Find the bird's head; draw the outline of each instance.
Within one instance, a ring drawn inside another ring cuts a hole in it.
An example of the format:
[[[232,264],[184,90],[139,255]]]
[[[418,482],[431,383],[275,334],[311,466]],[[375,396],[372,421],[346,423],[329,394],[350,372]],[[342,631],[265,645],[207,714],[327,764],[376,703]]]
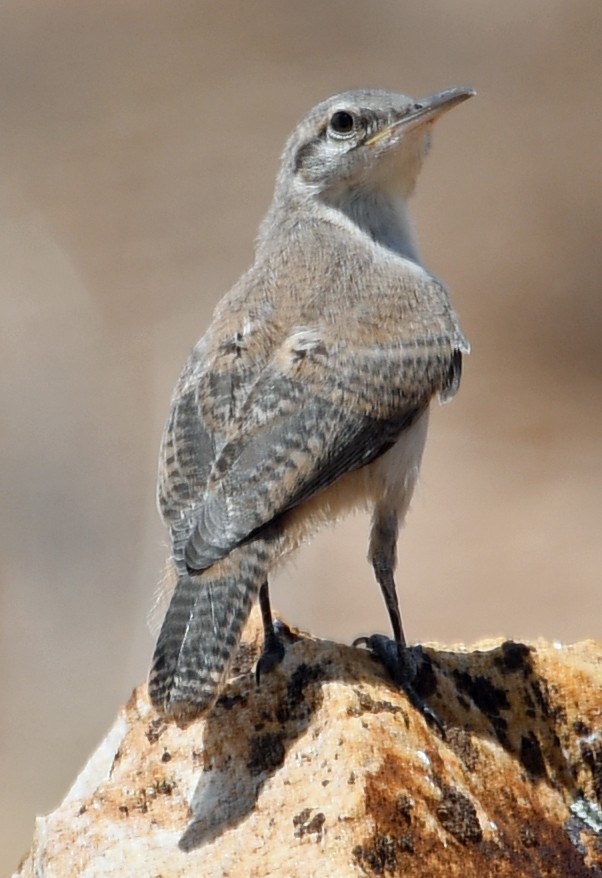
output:
[[[293,194],[322,195],[331,203],[336,203],[340,194],[344,196],[352,189],[386,188],[405,198],[412,193],[424,156],[428,150],[432,123],[447,111],[475,94],[469,86],[448,89],[421,100],[383,90],[353,90],[333,96],[316,106],[297,127],[285,147],[276,195]]]

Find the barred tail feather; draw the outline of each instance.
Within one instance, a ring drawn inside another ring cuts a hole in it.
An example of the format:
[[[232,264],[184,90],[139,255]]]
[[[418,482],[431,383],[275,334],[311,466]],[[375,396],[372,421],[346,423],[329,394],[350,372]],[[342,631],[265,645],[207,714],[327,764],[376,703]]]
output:
[[[261,585],[266,577],[271,553],[263,540],[257,540],[239,547],[223,560],[197,575],[182,574],[179,578],[157,641],[149,678],[149,695],[155,707],[168,715],[182,715],[206,712],[212,707],[222,688],[240,639],[241,634]]]

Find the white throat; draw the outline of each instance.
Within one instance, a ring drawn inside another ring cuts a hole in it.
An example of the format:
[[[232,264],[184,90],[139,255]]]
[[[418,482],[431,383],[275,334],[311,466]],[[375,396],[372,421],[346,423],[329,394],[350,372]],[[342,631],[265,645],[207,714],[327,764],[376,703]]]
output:
[[[421,260],[416,234],[408,212],[406,199],[400,194],[369,187],[359,187],[345,191],[340,199],[331,204],[348,217],[354,224],[371,237],[373,241],[394,252],[419,264]]]

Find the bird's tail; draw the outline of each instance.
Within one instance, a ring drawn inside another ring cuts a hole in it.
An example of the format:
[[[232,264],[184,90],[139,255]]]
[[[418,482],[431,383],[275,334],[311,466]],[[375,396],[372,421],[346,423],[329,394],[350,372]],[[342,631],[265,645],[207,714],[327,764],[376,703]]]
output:
[[[233,549],[229,556],[201,573],[180,575],[159,635],[149,677],[149,694],[154,706],[169,716],[202,713],[211,708],[220,692],[237,648],[241,634],[261,585],[266,579],[274,548],[268,541],[257,539]]]

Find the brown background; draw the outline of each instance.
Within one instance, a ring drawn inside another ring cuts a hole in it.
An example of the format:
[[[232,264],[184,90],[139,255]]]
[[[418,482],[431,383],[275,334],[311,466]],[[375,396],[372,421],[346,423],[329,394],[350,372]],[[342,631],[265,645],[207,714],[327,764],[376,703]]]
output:
[[[474,0],[347,0],[89,3],[6,0],[0,8],[0,255],[1,530],[0,869],[7,872],[27,846],[35,815],[53,807],[147,667],[153,643],[146,622],[163,564],[165,536],[154,507],[155,457],[172,387],[188,351],[207,324],[212,306],[250,262],[256,227],[269,202],[279,152],[294,123],[318,100],[340,89],[366,85],[396,88],[419,97],[449,85],[474,84],[480,94],[439,123],[413,208],[427,264],[450,285],[473,346],[461,392],[451,406],[435,411],[422,479],[402,542],[399,581],[408,636],[415,640],[468,641],[495,634],[568,640],[601,636],[600,568],[602,179],[602,11],[599,0],[509,0],[501,5]],[[381,599],[365,560],[367,523],[357,519],[323,535],[278,576],[273,600],[292,621],[319,634],[349,640],[358,633],[388,629]]]

